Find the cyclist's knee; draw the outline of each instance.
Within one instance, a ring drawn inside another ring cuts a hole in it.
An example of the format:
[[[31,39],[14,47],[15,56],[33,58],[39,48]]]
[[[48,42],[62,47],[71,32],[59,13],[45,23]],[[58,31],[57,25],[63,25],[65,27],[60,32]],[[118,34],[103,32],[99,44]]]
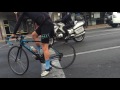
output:
[[[42,49],[45,51],[49,50],[48,49],[49,44],[45,43],[40,44],[42,45]]]
[[[36,32],[34,32],[31,34],[33,39],[38,38],[38,36]]]
[[[50,55],[48,47],[49,45],[50,44],[42,43],[42,48],[44,52],[45,56],[45,60],[48,60]]]

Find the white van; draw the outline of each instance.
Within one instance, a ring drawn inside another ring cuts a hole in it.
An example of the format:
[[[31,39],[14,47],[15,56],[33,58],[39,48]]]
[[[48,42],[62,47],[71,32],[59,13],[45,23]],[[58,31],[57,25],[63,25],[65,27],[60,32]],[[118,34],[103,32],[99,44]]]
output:
[[[113,27],[117,27],[120,23],[120,12],[106,12],[105,16],[105,20],[107,24]]]

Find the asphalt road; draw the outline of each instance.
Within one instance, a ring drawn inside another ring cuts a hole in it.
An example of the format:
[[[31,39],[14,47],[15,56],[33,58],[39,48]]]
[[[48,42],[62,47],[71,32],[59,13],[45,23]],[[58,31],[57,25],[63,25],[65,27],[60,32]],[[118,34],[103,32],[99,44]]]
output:
[[[74,46],[77,52],[77,57],[75,63],[69,68],[65,70],[64,71],[66,78],[120,78],[120,28],[109,28],[105,29],[101,29],[97,30],[86,31],[86,36],[85,40],[81,43],[72,43]]]
[[[75,47],[77,54],[77,56],[75,61],[73,65],[70,67],[64,70],[61,70],[53,69],[50,75],[49,75],[45,78],[120,78],[120,29],[119,27],[117,28],[109,28],[92,30],[86,31],[86,36],[83,42],[77,43],[73,41],[68,41]],[[0,48],[0,78],[40,78],[40,65],[39,61],[36,61],[32,58],[30,53],[28,52],[27,52],[29,56],[30,62],[30,66],[27,72],[22,76],[17,75],[13,73],[9,67],[7,59],[7,53],[9,49],[9,47],[2,47],[4,48]],[[63,46],[63,50],[65,50],[66,52],[66,50]],[[0,45],[2,46],[3,44],[1,43]]]
[[[8,64],[8,57],[7,59],[8,52],[10,48],[9,46],[2,47],[4,44],[5,43],[1,43],[0,45],[2,48],[0,48],[0,70],[1,68],[0,73],[0,78],[42,78],[40,76],[41,66],[40,62],[35,60],[32,58],[32,53],[31,55],[28,51],[27,53],[29,58],[29,63],[30,61],[29,65],[30,63],[29,67],[28,71],[26,71],[28,72],[21,76],[19,75],[15,75],[17,74],[13,73]],[[33,45],[33,46],[35,45],[31,44],[29,45]]]

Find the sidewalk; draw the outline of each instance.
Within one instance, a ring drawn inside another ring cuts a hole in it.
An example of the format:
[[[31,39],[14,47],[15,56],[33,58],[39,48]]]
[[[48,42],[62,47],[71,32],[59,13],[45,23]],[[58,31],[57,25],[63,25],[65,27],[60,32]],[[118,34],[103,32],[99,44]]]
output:
[[[88,26],[88,27],[84,29],[86,30],[90,30],[103,28],[112,27],[106,24],[99,24],[99,25]],[[29,34],[28,33],[27,38],[31,38],[31,35]],[[0,42],[4,42],[4,40],[0,40]],[[13,40],[14,40],[14,39],[13,38]]]
[[[86,30],[90,30],[103,28],[112,27],[106,24],[99,24],[99,25],[88,26],[88,27],[84,29]]]

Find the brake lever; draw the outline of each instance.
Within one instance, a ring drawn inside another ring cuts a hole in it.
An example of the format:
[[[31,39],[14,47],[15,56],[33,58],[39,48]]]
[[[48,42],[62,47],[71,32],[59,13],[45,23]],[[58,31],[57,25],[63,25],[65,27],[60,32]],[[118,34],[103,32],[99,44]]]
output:
[[[12,37],[6,37],[5,39],[5,43],[9,45],[13,45],[13,43],[8,40]]]
[[[19,41],[18,37],[16,37],[16,41]]]

